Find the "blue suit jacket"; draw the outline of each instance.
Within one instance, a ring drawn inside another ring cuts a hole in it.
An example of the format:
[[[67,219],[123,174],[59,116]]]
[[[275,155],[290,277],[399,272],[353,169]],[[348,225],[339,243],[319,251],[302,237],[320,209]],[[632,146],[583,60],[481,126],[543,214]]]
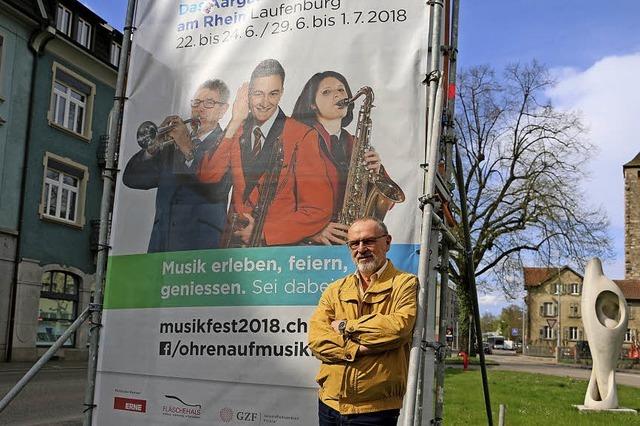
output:
[[[222,136],[222,131],[219,126],[194,149],[194,161],[188,166],[181,151],[172,143],[153,156],[149,156],[144,150],[139,151],[129,160],[123,175],[123,184],[134,189],[148,189],[157,188],[155,205],[156,209],[152,233],[149,241],[148,252],[160,252],[217,248],[226,222],[227,203],[231,180],[229,172],[219,183],[202,183],[197,178],[198,168],[205,152],[217,148],[218,142]]]

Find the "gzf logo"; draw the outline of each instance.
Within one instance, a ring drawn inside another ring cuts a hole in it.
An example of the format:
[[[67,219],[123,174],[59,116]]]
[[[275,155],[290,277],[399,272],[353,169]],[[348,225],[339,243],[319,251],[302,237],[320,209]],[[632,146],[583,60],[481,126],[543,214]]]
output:
[[[241,421],[248,422],[255,422],[259,417],[259,413],[251,412],[238,411],[236,414],[236,419]]]

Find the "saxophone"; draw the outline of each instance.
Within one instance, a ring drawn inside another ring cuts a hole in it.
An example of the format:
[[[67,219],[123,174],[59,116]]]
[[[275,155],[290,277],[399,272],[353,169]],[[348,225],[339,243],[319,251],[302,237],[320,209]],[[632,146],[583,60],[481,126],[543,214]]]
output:
[[[354,96],[341,102],[345,106],[356,101],[359,97],[364,96],[364,101],[359,111],[356,130],[342,207],[337,219],[339,223],[350,226],[357,219],[370,216],[383,220],[389,209],[396,203],[402,203],[405,199],[405,195],[399,186],[385,175],[377,174],[367,169],[364,160],[365,153],[371,149],[370,138],[372,124],[370,116],[373,105],[374,95],[372,88],[365,86],[358,90]]]

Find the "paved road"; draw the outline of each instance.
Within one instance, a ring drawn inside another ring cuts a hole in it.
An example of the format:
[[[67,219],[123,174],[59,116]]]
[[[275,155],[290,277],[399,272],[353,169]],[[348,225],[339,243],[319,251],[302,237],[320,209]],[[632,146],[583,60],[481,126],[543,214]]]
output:
[[[81,364],[54,365],[47,367],[36,376],[0,415],[0,424],[4,426],[75,426],[82,425],[84,392],[86,381],[86,368]],[[0,393],[3,397],[9,390],[22,376],[27,371],[28,366],[24,364],[8,364],[0,363]]]
[[[495,354],[485,356],[489,359],[497,362],[501,365],[487,367],[493,369],[528,372],[550,375],[570,377],[588,380],[591,373],[591,368],[581,368],[555,364],[555,360],[548,358],[532,357],[519,355],[519,356]],[[640,388],[640,372],[618,371],[616,374],[616,381],[618,384],[636,387]]]

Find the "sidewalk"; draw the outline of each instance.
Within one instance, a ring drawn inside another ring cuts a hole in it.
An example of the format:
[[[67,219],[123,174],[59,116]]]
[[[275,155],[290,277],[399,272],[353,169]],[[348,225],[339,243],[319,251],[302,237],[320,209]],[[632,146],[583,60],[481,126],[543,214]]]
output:
[[[557,364],[555,358],[549,357],[537,357],[518,354],[517,356],[487,355],[486,357],[502,365],[540,366],[559,367],[563,367],[584,370],[591,370],[592,366],[583,364],[565,363],[564,362]],[[618,368],[616,372],[640,375],[640,369],[622,369]]]

